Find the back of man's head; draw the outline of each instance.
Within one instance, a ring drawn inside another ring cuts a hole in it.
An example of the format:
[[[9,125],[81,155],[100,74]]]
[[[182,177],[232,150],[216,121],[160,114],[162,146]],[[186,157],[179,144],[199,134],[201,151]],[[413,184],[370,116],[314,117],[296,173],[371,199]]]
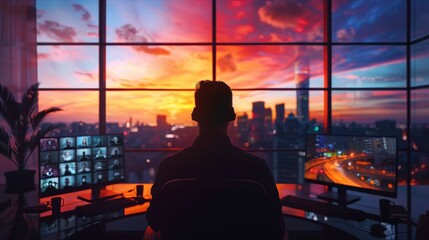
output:
[[[229,86],[223,82],[219,81],[204,80],[197,83],[194,98],[195,96],[195,107],[192,113],[192,119],[202,124],[212,125],[215,126],[219,126],[227,122],[235,120],[236,115],[235,114],[232,102],[232,92]]]

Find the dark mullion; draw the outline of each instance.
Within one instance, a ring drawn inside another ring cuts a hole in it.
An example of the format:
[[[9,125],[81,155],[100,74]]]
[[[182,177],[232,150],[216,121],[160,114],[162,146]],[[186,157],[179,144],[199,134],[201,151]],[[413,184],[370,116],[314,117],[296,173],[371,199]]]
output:
[[[210,46],[213,44],[210,42],[194,42],[196,43],[191,42],[187,43],[183,42],[182,43],[176,42],[118,42],[112,43],[106,43],[106,45],[111,46],[143,46],[141,45],[148,46],[173,46]]]
[[[426,85],[415,86],[413,86],[409,87],[413,90],[420,89],[428,89],[429,88],[429,84],[425,84]]]
[[[100,0],[99,3],[99,134],[106,134],[106,108],[107,110],[106,103],[106,44],[105,46],[106,40],[106,0]]]
[[[37,90],[42,91],[99,91],[99,89],[97,88],[40,88]]]
[[[99,46],[99,43],[97,42],[38,42],[37,45],[40,46]]]
[[[325,27],[324,35],[324,39],[327,44],[324,49],[325,73],[325,82],[324,86],[327,90],[324,95],[324,106],[325,108],[324,113],[325,133],[330,134],[332,130],[332,25],[332,8],[331,10],[332,0],[324,0],[324,29]]]
[[[394,87],[384,88],[366,87],[368,88],[362,87],[350,88],[334,87],[329,88],[333,91],[390,91],[401,90],[405,90],[408,88],[404,87]]]
[[[125,147],[124,151],[129,152],[137,153],[142,152],[175,152],[183,150],[185,148],[127,148]],[[281,148],[277,149],[269,148],[265,149],[253,148],[244,148],[246,151],[251,152],[304,152],[305,150],[304,148],[300,149],[293,149]]]
[[[210,46],[214,45],[229,46],[237,46],[260,45],[269,45],[278,46],[289,45],[293,46],[298,45],[321,46],[327,45],[329,44],[325,42],[212,42],[214,43],[208,42],[109,42],[104,45],[111,46],[142,46],[140,45],[149,46]],[[373,46],[386,45],[406,45],[406,42],[332,42],[331,45],[341,45],[355,46],[357,45],[368,46],[375,45]],[[39,42],[36,44],[41,46],[48,45],[66,45],[71,46],[90,45],[97,46],[100,44],[96,42]],[[429,36],[426,36],[414,41],[413,43],[417,43],[429,39]],[[213,38],[216,38],[215,29],[212,34],[213,34]],[[215,41],[215,39],[212,40]]]
[[[410,42],[412,44],[416,44],[424,41],[429,39],[429,35],[425,35],[427,36],[420,37]]]
[[[216,74],[216,56],[217,44],[216,25],[217,27],[216,20],[216,0],[212,0],[212,80],[215,81],[216,81],[217,77]]]
[[[359,45],[366,46],[371,46],[371,45],[375,46],[394,45],[399,46],[403,46],[407,44],[406,42],[332,42],[331,46],[332,45],[336,45],[335,46],[339,45],[341,46],[345,45],[350,46],[361,46]]]
[[[407,1],[406,6],[406,32],[407,30],[406,36],[407,40],[406,51],[406,64],[407,94],[407,113],[406,111],[408,137],[407,138],[407,150],[406,154],[408,166],[407,167],[407,199],[408,221],[409,223],[407,228],[408,232],[408,239],[412,239],[412,230],[411,219],[412,205],[411,200],[412,202],[411,189],[411,175],[410,171],[411,161],[411,153],[410,149],[412,149],[411,144],[411,55],[411,1]]]
[[[318,91],[328,91],[328,88],[320,87],[315,87],[313,88],[230,88],[234,91],[295,91],[299,90]],[[195,89],[189,88],[106,88],[106,91],[195,91]],[[400,91],[404,91],[408,89],[406,87],[390,88],[341,88],[331,87],[330,90],[333,91]],[[39,91],[97,91],[97,88],[40,88]],[[424,87],[415,87],[415,89],[424,89],[428,86]]]

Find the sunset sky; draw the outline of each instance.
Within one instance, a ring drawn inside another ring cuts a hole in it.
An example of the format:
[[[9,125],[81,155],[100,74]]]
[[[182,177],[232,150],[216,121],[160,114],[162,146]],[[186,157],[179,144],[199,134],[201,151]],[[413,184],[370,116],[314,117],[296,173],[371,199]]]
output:
[[[242,91],[247,88],[296,88],[295,64],[304,59],[308,62],[310,74],[310,88],[324,88],[324,51],[323,0],[274,0],[270,1],[254,0],[216,0],[216,46],[212,42],[212,0],[167,0],[147,1],[125,0],[107,0],[106,59],[106,88],[183,89],[192,90],[199,79],[212,79],[212,47],[216,47],[216,78],[225,81],[234,89],[234,105],[238,114],[251,113],[252,101],[262,101],[274,111],[274,104],[285,103],[287,113],[296,111],[296,91],[284,90]],[[334,45],[332,49],[332,88],[378,88],[382,90],[358,91],[332,91],[333,121],[371,122],[387,118],[403,123],[406,119],[406,91],[383,91],[383,87],[406,87],[406,45],[374,45],[356,46]],[[93,123],[98,122],[98,45],[66,46],[49,45],[38,47],[39,64],[38,77],[41,88],[89,88],[95,91],[41,91],[41,108],[53,105],[61,107],[66,110],[51,117],[53,121],[82,121]],[[332,38],[335,43],[354,42],[371,43],[382,42],[389,43],[406,41],[405,0],[377,1],[354,1],[332,0]],[[85,0],[37,0],[38,18],[38,42],[51,43],[98,43],[98,2]],[[193,91],[111,91],[107,90],[107,122],[125,122],[130,117],[144,123],[155,124],[157,114],[165,114],[169,123],[192,124],[190,113],[193,106]],[[412,85],[428,84],[429,48],[425,43],[413,46]],[[323,122],[323,90],[310,91],[310,117]],[[288,45],[263,45],[275,42],[306,42],[306,46]],[[418,25],[412,32],[417,36],[423,26]],[[167,43],[184,43],[196,45],[172,45]],[[423,106],[423,112],[429,113],[429,106]],[[259,45],[240,45],[240,43],[258,43]],[[125,43],[144,43],[144,45],[127,45]],[[150,42],[166,44],[149,46]],[[418,99],[425,98],[420,94],[416,94]],[[416,113],[416,117],[424,114]]]

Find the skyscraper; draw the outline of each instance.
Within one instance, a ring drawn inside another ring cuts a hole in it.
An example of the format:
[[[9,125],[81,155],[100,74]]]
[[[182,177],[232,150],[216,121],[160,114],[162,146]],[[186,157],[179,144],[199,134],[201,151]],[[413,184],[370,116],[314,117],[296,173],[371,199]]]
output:
[[[298,48],[298,55],[297,59],[295,63],[295,80],[298,89],[307,88],[303,90],[297,90],[297,103],[296,116],[298,120],[302,123],[307,123],[309,120],[309,90],[308,92],[310,75],[309,60],[307,54],[307,46],[302,46]]]
[[[260,144],[264,142],[265,132],[265,102],[262,101],[252,102],[252,135],[254,136],[255,142],[256,144]]]
[[[276,115],[276,119],[274,120],[278,121],[283,122],[283,121],[285,117],[285,104],[283,103],[281,104],[277,104],[275,105]]]

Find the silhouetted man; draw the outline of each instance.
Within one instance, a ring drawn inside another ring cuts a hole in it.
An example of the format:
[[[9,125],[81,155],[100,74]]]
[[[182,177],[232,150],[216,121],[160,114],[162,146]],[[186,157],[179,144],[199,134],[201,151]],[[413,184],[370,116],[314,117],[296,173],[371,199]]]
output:
[[[227,128],[230,121],[234,121],[236,117],[232,103],[232,91],[224,82],[207,80],[197,83],[195,94],[195,107],[192,113],[192,119],[198,122],[199,130],[199,135],[195,140],[192,146],[164,159],[159,166],[153,186],[151,190],[152,199],[146,215],[150,227],[156,231],[160,231],[161,239],[195,239],[191,232],[187,237],[164,234],[163,227],[169,215],[163,209],[163,200],[160,196],[161,189],[165,183],[171,180],[187,178],[220,179],[242,179],[256,181],[263,185],[268,193],[267,202],[264,207],[263,219],[256,229],[246,229],[247,239],[282,239],[285,233],[284,222],[278,192],[272,175],[265,161],[240,149],[232,144],[227,134]],[[232,236],[225,232],[224,235],[216,235],[223,230],[218,228],[217,232],[207,232],[203,239],[232,239]],[[244,229],[240,224],[247,226],[245,222],[237,224],[236,229]],[[207,208],[214,206],[216,202],[208,204]],[[262,238],[255,232],[264,233]],[[241,237],[233,239],[245,239]],[[229,216],[225,216],[226,221]]]

